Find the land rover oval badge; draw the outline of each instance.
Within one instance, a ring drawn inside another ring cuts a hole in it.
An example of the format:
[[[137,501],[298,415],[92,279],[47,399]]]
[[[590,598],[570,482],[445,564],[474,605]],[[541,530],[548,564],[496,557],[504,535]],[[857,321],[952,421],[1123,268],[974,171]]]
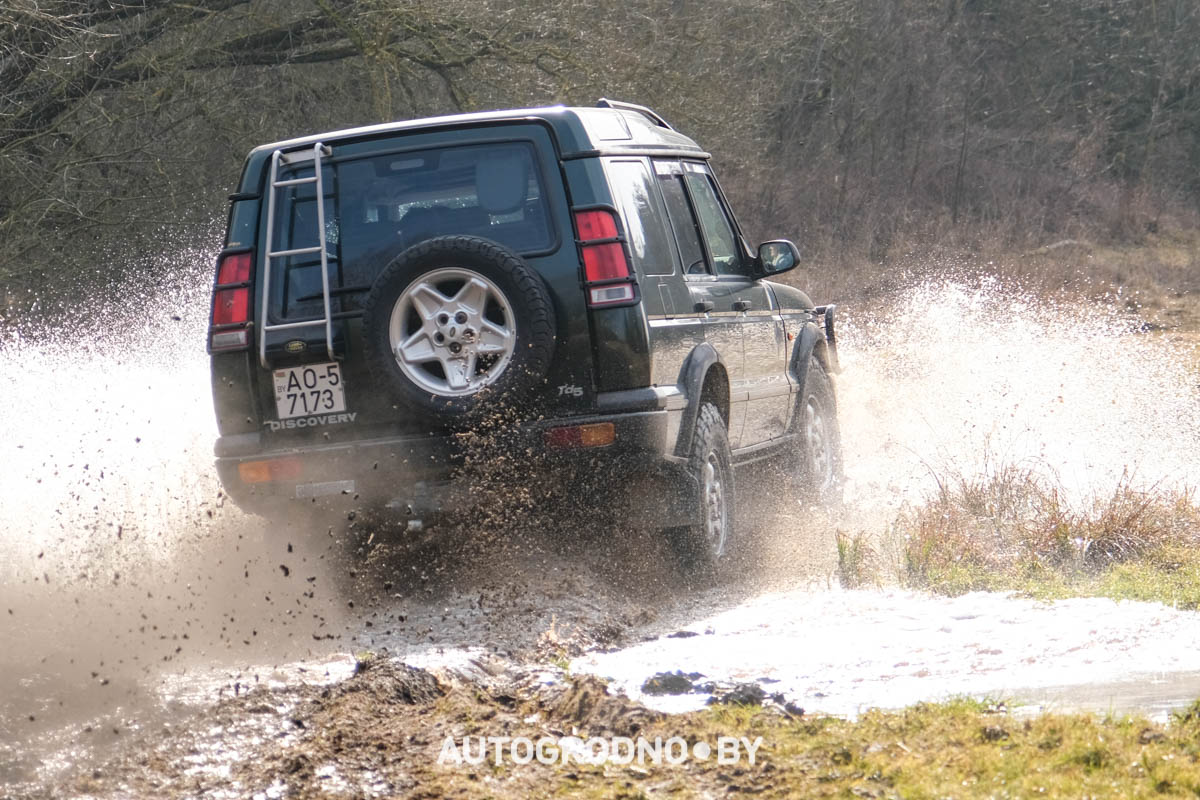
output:
[[[307,346],[305,341],[301,340],[291,340],[286,343],[284,347],[286,352],[294,354],[304,352]]]

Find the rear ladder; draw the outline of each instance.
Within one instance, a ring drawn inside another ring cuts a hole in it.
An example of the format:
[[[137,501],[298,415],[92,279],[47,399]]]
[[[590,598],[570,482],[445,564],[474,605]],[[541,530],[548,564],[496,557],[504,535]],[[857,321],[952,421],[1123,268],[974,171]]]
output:
[[[332,361],[336,360],[333,345],[331,302],[324,203],[325,199],[322,172],[322,157],[329,157],[331,150],[321,142],[317,142],[309,149],[287,154],[278,149],[273,152],[271,162],[267,222],[267,247],[259,332],[259,353],[261,366],[270,369],[266,356],[266,336],[269,331],[324,326],[328,358]],[[323,304],[323,318],[275,324],[268,323],[272,259],[320,252]],[[315,182],[318,228],[317,245],[312,247],[278,250],[271,250],[275,237],[276,194],[278,189]],[[279,165],[290,166],[312,159],[314,174],[310,177],[278,180]]]

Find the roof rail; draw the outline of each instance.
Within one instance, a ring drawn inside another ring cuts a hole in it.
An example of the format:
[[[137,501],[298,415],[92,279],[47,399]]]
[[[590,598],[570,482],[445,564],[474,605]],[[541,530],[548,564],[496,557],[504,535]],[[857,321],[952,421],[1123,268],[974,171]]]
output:
[[[596,106],[602,108],[609,108],[619,110],[626,110],[641,113],[657,125],[669,130],[675,129],[659,115],[657,113],[645,106],[603,98],[601,98],[597,101]]]

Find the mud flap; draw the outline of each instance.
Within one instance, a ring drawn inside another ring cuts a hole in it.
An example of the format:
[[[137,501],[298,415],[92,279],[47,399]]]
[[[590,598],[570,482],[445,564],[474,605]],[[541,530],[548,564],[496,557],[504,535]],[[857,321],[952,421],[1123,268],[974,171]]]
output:
[[[645,529],[657,529],[696,524],[700,518],[700,513],[694,499],[699,491],[697,479],[687,471],[686,465],[666,464],[656,473],[637,476],[628,481],[624,505],[627,518],[634,527]]]
[[[823,319],[823,323],[828,359],[827,367],[829,372],[836,374],[842,371],[838,356],[835,329],[835,304],[828,304],[814,308],[812,313],[818,317]]]

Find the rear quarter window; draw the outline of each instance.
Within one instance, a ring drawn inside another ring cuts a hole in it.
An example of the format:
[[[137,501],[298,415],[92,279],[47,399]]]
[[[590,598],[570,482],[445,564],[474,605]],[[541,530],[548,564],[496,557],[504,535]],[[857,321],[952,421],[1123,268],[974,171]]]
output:
[[[640,160],[615,160],[607,162],[606,169],[612,194],[625,222],[626,233],[635,268],[643,275],[669,275],[674,273],[676,258],[666,226],[666,217],[653,175],[645,162]]]

